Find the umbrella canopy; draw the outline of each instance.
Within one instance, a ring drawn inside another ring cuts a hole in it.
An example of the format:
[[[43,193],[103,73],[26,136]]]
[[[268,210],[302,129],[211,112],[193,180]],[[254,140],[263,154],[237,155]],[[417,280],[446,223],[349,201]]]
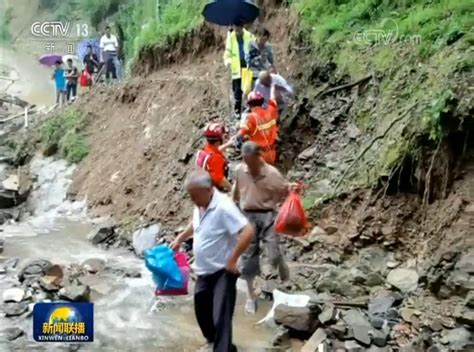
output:
[[[207,4],[204,8],[202,13],[207,22],[225,26],[236,24],[252,23],[259,15],[259,9],[252,1],[246,0],[216,0]]]
[[[95,55],[99,56],[100,54],[100,42],[99,38],[88,38],[83,40],[78,44],[76,52],[77,56],[82,59],[84,58],[87,52],[87,47],[90,45],[92,47],[92,51]]]
[[[48,66],[54,66],[57,61],[62,61],[62,56],[57,54],[45,54],[39,58],[39,62],[43,65]]]
[[[80,64],[80,62],[81,62],[77,56],[73,55],[64,55],[63,57],[62,55],[62,60],[65,65],[69,59],[71,59],[75,65]]]

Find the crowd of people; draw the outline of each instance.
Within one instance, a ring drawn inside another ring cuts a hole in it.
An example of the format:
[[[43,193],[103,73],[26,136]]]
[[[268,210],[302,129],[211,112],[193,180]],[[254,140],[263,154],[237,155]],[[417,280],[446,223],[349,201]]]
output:
[[[299,191],[299,184],[288,182],[275,166],[277,159],[276,143],[278,138],[279,119],[285,108],[286,100],[294,95],[293,89],[277,71],[272,47],[269,42],[270,34],[267,29],[260,29],[255,36],[238,23],[228,34],[224,55],[224,63],[230,70],[234,100],[234,119],[238,120],[240,127],[235,135],[230,136],[224,122],[211,122],[204,130],[205,146],[196,153],[196,169],[186,179],[185,188],[195,206],[190,223],[183,232],[179,234],[171,245],[174,250],[179,250],[182,244],[192,237],[195,258],[194,269],[197,275],[194,298],[196,318],[203,335],[214,351],[225,352],[238,351],[232,340],[232,322],[236,298],[236,281],[239,276],[247,282],[246,314],[254,314],[259,306],[255,286],[255,277],[260,274],[260,257],[264,249],[270,263],[278,273],[282,281],[289,279],[289,270],[280,247],[280,236],[275,232],[274,223],[280,205],[291,190]],[[229,162],[226,156],[226,150],[234,147],[240,151],[242,161],[235,169],[233,182],[229,178]],[[250,69],[253,75],[252,90],[248,96],[244,97],[242,86],[242,69]],[[242,105],[245,100],[248,108],[243,114]]]
[[[116,80],[122,78],[122,64],[119,58],[119,42],[116,36],[112,34],[110,26],[105,27],[105,33],[101,36],[99,44],[99,54],[94,52],[92,45],[88,45],[84,56],[82,59],[83,68],[80,74],[77,63],[72,58],[68,58],[64,64],[60,59],[56,61],[52,77],[55,82],[56,92],[56,104],[61,105],[74,102],[76,100],[79,84],[83,87],[89,88],[100,79],[103,72],[106,81]],[[63,64],[67,65],[64,68]]]

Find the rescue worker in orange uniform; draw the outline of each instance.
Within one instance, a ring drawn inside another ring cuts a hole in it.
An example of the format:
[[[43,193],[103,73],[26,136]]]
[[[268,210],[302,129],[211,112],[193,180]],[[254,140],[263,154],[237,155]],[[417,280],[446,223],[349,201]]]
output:
[[[222,146],[227,135],[226,127],[220,123],[209,123],[204,130],[204,136],[207,141],[207,143],[204,148],[197,153],[196,158],[196,163],[198,167],[208,172],[212,179],[214,186],[223,192],[230,192],[232,187],[227,178],[228,176],[228,163],[223,152]]]
[[[258,92],[251,92],[248,97],[247,101],[250,111],[247,116],[246,121],[242,123],[240,132],[220,148],[224,149],[237,141],[248,140],[253,142],[259,145],[261,149],[261,157],[269,164],[274,165],[277,159],[276,148],[276,144],[278,133],[278,104],[275,98],[275,90],[272,86],[271,95],[267,108],[263,108],[264,102],[264,96]]]

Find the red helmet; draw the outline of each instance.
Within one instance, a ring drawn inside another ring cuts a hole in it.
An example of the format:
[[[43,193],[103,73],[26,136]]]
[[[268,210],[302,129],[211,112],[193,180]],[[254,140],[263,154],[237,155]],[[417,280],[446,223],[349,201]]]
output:
[[[227,132],[225,126],[221,123],[209,123],[206,127],[204,131],[204,135],[206,138],[213,139],[223,139],[224,136]]]
[[[259,92],[257,91],[252,91],[249,95],[248,94],[247,103],[250,104],[261,102],[263,103],[264,99],[263,95]]]

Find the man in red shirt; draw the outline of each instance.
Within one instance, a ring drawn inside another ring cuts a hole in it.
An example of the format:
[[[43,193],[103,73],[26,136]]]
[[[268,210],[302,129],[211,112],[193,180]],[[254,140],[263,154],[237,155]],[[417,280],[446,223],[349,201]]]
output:
[[[207,143],[204,148],[197,153],[196,158],[196,163],[198,167],[208,172],[211,177],[215,187],[224,192],[229,192],[232,187],[230,183],[227,179],[228,175],[228,163],[223,153],[222,148],[227,132],[223,124],[219,123],[210,123],[205,129],[204,133]]]

